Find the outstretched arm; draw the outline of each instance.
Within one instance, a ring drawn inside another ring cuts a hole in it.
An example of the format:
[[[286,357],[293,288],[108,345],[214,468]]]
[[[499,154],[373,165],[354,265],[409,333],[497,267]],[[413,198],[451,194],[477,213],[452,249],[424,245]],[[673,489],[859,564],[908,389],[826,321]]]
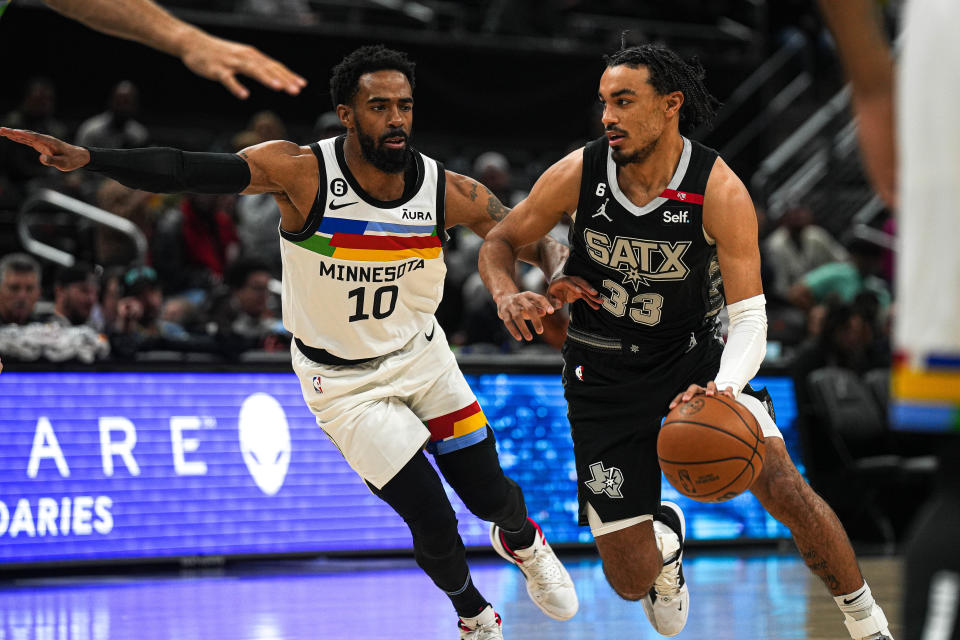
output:
[[[858,134],[865,165],[873,186],[888,205],[896,207],[896,151],[894,142],[893,95],[893,61],[888,42],[882,30],[875,3],[871,0],[820,0],[820,6],[836,42],[839,54],[852,88],[852,107],[858,119]]]
[[[251,46],[218,38],[178,19],[150,0],[45,0],[46,4],[58,12],[101,32],[142,43],[181,59],[185,65],[198,75],[221,83],[238,98],[245,99],[250,92],[236,80],[235,74],[246,75],[275,90],[282,90],[294,96],[306,85],[306,81],[283,65]]]
[[[82,168],[101,173],[131,188],[160,193],[272,193],[281,207],[281,227],[295,231],[301,228],[311,207],[318,188],[317,164],[313,152],[291,142],[271,141],[250,147],[237,154],[188,152],[170,148],[152,148],[123,150],[87,148],[69,144],[56,138],[30,131],[0,127],[0,136],[31,147],[40,153],[39,162],[66,172]]]

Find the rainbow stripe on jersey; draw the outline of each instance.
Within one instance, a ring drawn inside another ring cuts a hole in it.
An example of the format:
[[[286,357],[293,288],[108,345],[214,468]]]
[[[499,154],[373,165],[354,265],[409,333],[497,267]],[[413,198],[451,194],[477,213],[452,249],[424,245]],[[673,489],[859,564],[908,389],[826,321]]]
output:
[[[437,233],[436,225],[425,225],[389,223],[329,217],[325,216],[314,235],[296,244],[315,253],[334,258],[352,261],[371,262],[383,262],[398,261],[417,257],[425,259],[439,258],[442,250],[441,241]]]
[[[482,440],[486,437],[486,430],[487,420],[476,400],[470,405],[457,411],[435,418],[424,421],[430,432],[430,441],[427,449],[433,454],[442,454],[464,448]]]
[[[911,365],[903,358],[896,358],[892,368],[890,419],[891,426],[898,430],[937,432],[960,432],[960,354],[935,354],[927,356],[919,365]]]

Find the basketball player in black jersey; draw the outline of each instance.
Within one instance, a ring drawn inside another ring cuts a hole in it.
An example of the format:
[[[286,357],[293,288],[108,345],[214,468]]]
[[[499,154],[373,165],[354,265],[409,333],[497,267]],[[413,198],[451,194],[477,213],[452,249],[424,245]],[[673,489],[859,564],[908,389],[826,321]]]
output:
[[[747,382],[755,375],[765,353],[766,317],[761,283],[756,216],[748,190],[715,151],[681,136],[679,128],[709,122],[716,103],[703,86],[703,69],[659,45],[645,45],[621,50],[609,58],[598,89],[606,135],[565,157],[545,172],[526,199],[487,235],[480,253],[480,270],[508,330],[517,339],[532,339],[531,329],[542,332],[542,317],[565,303],[572,302],[570,327],[564,349],[564,382],[576,459],[582,525],[590,524],[608,581],[621,598],[640,601],[653,626],[663,635],[674,636],[684,628],[690,601],[681,566],[684,526],[682,511],[673,503],[661,502],[656,440],[661,420],[670,408],[699,394],[723,394],[739,400],[757,417],[767,439],[766,460],[752,491],[771,515],[788,526],[807,565],[826,585],[840,607],[852,639],[891,638],[885,617],[862,577],[846,533],[832,510],[805,482],[790,459],[773,418],[768,395],[751,390]],[[512,275],[518,249],[545,235],[566,213],[573,217],[570,258],[543,296],[518,290]],[[717,314],[726,303],[731,325],[726,345],[720,340]]]

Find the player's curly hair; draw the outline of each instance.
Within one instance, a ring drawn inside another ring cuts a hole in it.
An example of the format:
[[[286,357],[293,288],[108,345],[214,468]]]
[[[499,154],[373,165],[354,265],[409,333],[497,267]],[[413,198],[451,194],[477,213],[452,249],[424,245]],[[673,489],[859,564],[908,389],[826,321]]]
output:
[[[681,128],[691,129],[703,126],[709,126],[713,121],[720,103],[706,88],[704,84],[705,71],[696,57],[686,62],[675,52],[661,44],[644,44],[636,46],[624,47],[613,55],[603,56],[608,68],[621,65],[625,65],[634,68],[645,65],[650,73],[649,82],[661,96],[676,91],[683,92],[684,101],[680,111]]]
[[[415,86],[415,63],[410,60],[405,53],[388,48],[383,45],[368,45],[355,50],[349,54],[333,68],[330,81],[330,90],[334,109],[340,104],[349,104],[355,96],[358,90],[358,81],[361,76],[367,73],[386,70],[395,70],[404,73],[410,84],[412,90]]]

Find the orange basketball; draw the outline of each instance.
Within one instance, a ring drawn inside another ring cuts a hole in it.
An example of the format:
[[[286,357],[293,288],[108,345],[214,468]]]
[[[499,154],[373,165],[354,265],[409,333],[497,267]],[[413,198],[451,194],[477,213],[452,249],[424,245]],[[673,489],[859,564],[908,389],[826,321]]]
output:
[[[684,495],[702,502],[720,502],[728,500],[749,489],[762,470],[765,443],[759,424],[747,408],[726,396],[712,396],[698,395],[689,401],[674,408],[667,416],[658,435],[657,450],[661,468],[671,485]]]

